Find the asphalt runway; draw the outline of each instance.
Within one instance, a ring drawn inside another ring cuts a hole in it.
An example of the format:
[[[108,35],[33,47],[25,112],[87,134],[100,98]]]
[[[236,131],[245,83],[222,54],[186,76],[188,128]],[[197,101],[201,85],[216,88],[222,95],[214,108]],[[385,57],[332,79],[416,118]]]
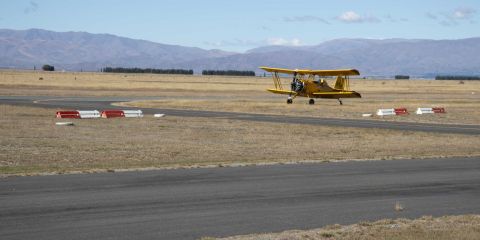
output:
[[[361,221],[403,217],[414,218],[426,215],[480,214],[480,158],[451,158],[447,159],[401,160],[238,167],[199,169],[160,170],[136,172],[60,175],[25,177],[12,177],[0,179],[0,239],[197,239],[203,236],[223,236],[321,227],[330,224],[349,224]],[[398,200],[404,207],[404,211],[396,212],[393,207]]]
[[[399,122],[372,120],[348,119],[328,118],[287,116],[263,114],[236,113],[232,112],[206,111],[193,110],[161,109],[139,108],[117,107],[110,105],[115,102],[121,102],[145,99],[158,99],[158,97],[131,98],[119,97],[58,97],[24,96],[0,96],[0,104],[6,104],[30,106],[42,107],[60,109],[93,109],[102,110],[115,108],[128,109],[140,109],[146,114],[163,113],[168,115],[186,117],[205,117],[231,119],[238,120],[267,122],[300,124],[366,128],[375,128],[408,131],[415,131],[476,135],[480,135],[480,125],[442,124],[420,123]]]

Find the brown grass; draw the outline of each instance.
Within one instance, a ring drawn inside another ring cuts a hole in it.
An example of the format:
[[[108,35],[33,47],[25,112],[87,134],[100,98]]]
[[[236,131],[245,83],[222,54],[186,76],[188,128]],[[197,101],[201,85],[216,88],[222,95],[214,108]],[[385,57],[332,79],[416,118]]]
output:
[[[243,164],[269,162],[325,161],[347,159],[380,159],[424,157],[480,155],[477,136],[448,135],[449,141],[445,141],[445,135],[439,134],[392,131],[376,129],[362,129],[249,122],[217,119],[167,117],[163,119],[112,119],[74,120],[76,127],[55,127],[54,111],[33,108],[1,106],[0,133],[0,168],[2,173],[30,173],[50,171],[68,171],[102,169],[212,165],[239,163]],[[352,80],[352,88],[362,93],[364,98],[345,100],[345,106],[340,106],[333,100],[318,100],[315,106],[306,105],[306,99],[297,99],[293,105],[284,104],[285,97],[265,92],[272,84],[270,78],[166,75],[13,71],[0,71],[0,95],[94,96],[159,96],[162,100],[145,102],[123,103],[125,105],[170,108],[195,109],[343,118],[361,118],[361,113],[372,112],[378,108],[407,107],[411,110],[419,106],[445,106],[448,114],[420,116],[416,115],[389,117],[379,120],[479,124],[480,118],[479,80],[460,84],[456,81],[398,81]],[[283,79],[287,85],[290,79]]]
[[[407,107],[412,114],[405,116],[376,117],[372,119],[395,121],[476,124],[480,124],[480,81],[465,81],[464,85],[456,81],[414,80],[399,80],[391,81],[355,79],[351,81],[351,88],[361,93],[364,97],[360,99],[344,99],[345,105],[340,107],[335,100],[317,99],[316,105],[310,106],[305,98],[297,98],[292,106],[285,104],[285,96],[272,94],[264,90],[273,86],[270,78],[256,77],[195,76],[177,75],[135,74],[91,73],[12,71],[0,71],[0,95],[92,96],[153,96],[161,98],[160,100],[126,103],[124,105],[165,108],[210,110],[307,116],[362,119],[362,113],[373,113],[379,108]],[[447,114],[425,115],[417,115],[413,113],[417,107],[434,107],[436,106],[446,107]],[[287,88],[289,79],[283,79],[284,84]]]
[[[90,171],[94,169],[115,169],[159,167],[189,167],[213,165],[249,164],[310,161],[326,161],[350,159],[391,159],[421,157],[466,156],[479,156],[478,137],[474,136],[436,134],[415,132],[299,125],[274,123],[262,123],[212,118],[185,118],[169,116],[159,119],[148,116],[141,119],[72,119],[76,126],[55,126],[55,122],[69,120],[53,118],[56,110],[0,105],[0,174],[28,174],[46,172]]]
[[[377,120],[458,124],[480,124],[480,81],[472,81],[461,85],[454,81],[417,80],[391,81],[366,80],[353,80],[352,89],[359,91],[364,96],[360,99],[344,99],[345,104],[341,107],[336,100],[317,99],[314,106],[307,104],[308,98],[297,98],[292,106],[285,104],[285,95],[275,95],[258,88],[262,87],[267,88],[272,86],[255,86],[256,89],[248,92],[230,92],[226,90],[215,92],[208,97],[202,97],[192,98],[188,97],[180,98],[172,97],[160,100],[138,101],[120,104],[120,105],[141,107],[187,109],[257,113],[262,113],[284,115],[307,116],[337,118],[361,119],[363,113],[375,113],[378,108],[394,108],[405,107],[410,111],[410,115],[379,117],[372,117]],[[419,107],[445,107],[447,114],[438,114],[416,115],[415,110]]]
[[[396,219],[394,220],[388,219],[372,222],[363,222],[356,224],[344,226],[336,224],[317,229],[301,231],[302,230],[294,230],[278,233],[256,234],[223,238],[218,239],[229,240],[278,240],[282,239],[297,240],[376,240],[380,239],[397,240],[411,240],[424,239],[447,240],[476,240],[480,239],[480,215],[462,215],[460,216],[447,216],[435,218],[427,216],[412,220],[406,219]],[[204,240],[211,239],[216,239],[218,238],[203,238]]]
[[[270,83],[261,78],[245,77],[228,77],[206,76],[180,75],[144,74],[93,73],[81,72],[54,72],[32,71],[6,71],[0,71],[0,87],[17,90],[26,89],[49,95],[49,91],[66,90],[73,92],[78,91],[83,93],[93,90],[98,91],[111,92],[109,96],[118,96],[116,95],[130,96],[132,91],[137,93],[147,91],[160,93],[167,92],[184,92],[197,91],[201,92],[206,91],[205,94],[211,91],[225,91],[231,89],[238,91],[249,91],[263,89],[256,86],[266,86]],[[8,94],[9,91],[0,92],[2,94]],[[91,96],[97,94],[90,92]]]

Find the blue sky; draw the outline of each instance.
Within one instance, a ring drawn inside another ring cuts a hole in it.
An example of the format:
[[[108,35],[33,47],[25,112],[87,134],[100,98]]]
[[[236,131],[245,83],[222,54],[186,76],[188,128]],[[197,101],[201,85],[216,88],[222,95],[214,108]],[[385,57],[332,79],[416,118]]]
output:
[[[282,1],[264,0],[243,0],[239,1],[217,0],[168,0],[156,1],[142,0],[130,1],[96,0],[0,0],[0,28],[11,29],[21,29],[38,28],[56,31],[84,31],[94,33],[108,33],[131,38],[148,40],[162,43],[241,52],[256,47],[268,45],[312,45],[338,38],[369,38],[373,39],[402,38],[454,39],[480,36],[480,0],[407,0],[403,1],[377,0],[316,0],[286,0]]]

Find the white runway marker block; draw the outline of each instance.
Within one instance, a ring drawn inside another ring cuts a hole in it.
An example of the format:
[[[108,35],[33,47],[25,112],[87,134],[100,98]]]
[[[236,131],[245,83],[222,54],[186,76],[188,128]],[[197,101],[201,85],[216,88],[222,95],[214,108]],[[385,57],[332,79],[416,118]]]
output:
[[[165,114],[154,114],[155,119],[156,118],[160,118],[165,116]]]
[[[417,108],[416,114],[432,114],[434,113],[432,108]]]
[[[434,107],[432,108],[418,108],[416,112],[416,114],[425,114],[442,113],[446,113],[445,108],[441,107]]]
[[[389,109],[378,109],[376,113],[376,115],[380,116],[397,115],[404,115],[409,114],[407,109],[405,108],[393,108]]]
[[[95,118],[100,118],[101,116],[100,112],[97,110],[77,110],[77,111],[82,119]]]
[[[124,116],[124,117],[129,118],[136,118],[143,117],[143,113],[142,110],[123,110]]]
[[[381,116],[396,115],[395,111],[392,107],[391,109],[378,109],[376,113],[376,115]]]

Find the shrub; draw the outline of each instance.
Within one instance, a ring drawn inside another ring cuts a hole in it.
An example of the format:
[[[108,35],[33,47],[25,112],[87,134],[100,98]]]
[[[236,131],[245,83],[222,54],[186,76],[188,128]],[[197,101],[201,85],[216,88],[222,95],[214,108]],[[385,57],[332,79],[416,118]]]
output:
[[[54,66],[46,64],[42,66],[42,70],[45,71],[54,71],[54,69],[55,71]]]

